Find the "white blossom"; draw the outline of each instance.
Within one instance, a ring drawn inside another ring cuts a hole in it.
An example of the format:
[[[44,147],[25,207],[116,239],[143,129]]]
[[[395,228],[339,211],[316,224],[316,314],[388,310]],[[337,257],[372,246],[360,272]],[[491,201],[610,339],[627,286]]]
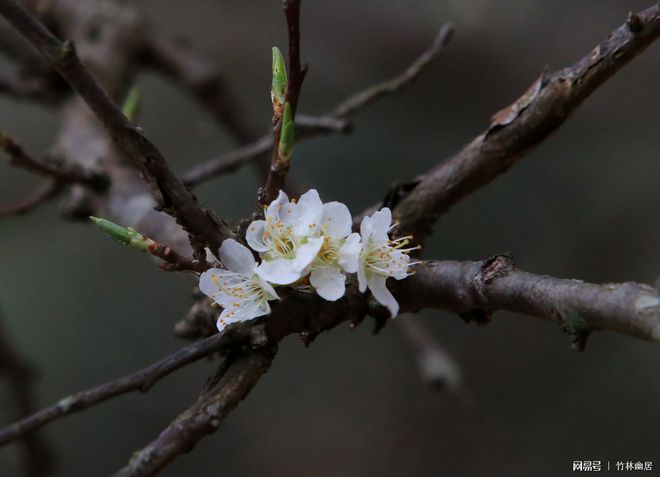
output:
[[[199,287],[202,292],[212,298],[214,302],[224,308],[217,322],[217,326],[220,331],[226,326],[235,322],[250,320],[270,313],[271,309],[268,301],[279,299],[273,287],[260,276],[257,264],[250,250],[232,239],[226,239],[219,250],[219,257],[227,270],[214,268],[203,273],[200,277]]]
[[[271,283],[283,285],[290,284],[300,279],[304,274],[306,269],[316,257],[323,245],[324,239],[312,233],[321,219],[323,211],[321,202],[316,191],[312,189],[301,196],[298,202],[290,201],[287,195],[281,191],[276,199],[265,210],[265,220],[256,220],[249,225],[246,234],[246,239],[251,248],[260,253],[263,260],[259,267],[260,275]]]
[[[394,240],[390,240],[388,234],[393,227],[391,209],[384,208],[363,219],[360,230],[362,245],[359,259],[358,274],[359,291],[364,292],[368,287],[375,299],[381,304],[388,308],[392,317],[396,317],[399,310],[399,304],[386,286],[386,281],[389,276],[400,280],[412,274],[408,267],[419,262],[411,263],[408,252],[419,247],[404,248],[412,237],[408,236]]]
[[[318,254],[309,266],[310,274],[310,283],[321,297],[330,301],[334,301],[342,297],[345,293],[345,285],[346,277],[344,273],[356,273],[358,266],[358,260],[361,247],[359,233],[351,233],[352,227],[352,217],[346,205],[338,202],[329,202],[320,206],[322,211],[319,223],[312,224],[310,231],[312,235],[323,239],[323,243]],[[316,194],[317,203],[315,209],[321,202]]]
[[[260,254],[261,263],[257,264],[251,250],[229,238],[223,242],[218,255],[226,269],[210,269],[200,276],[200,289],[224,309],[218,319],[218,329],[222,330],[228,324],[269,314],[271,309],[268,301],[280,299],[272,285],[310,284],[324,300],[336,301],[346,293],[346,275],[357,273],[359,291],[365,292],[368,288],[376,300],[388,309],[393,318],[398,314],[399,304],[387,288],[386,281],[390,277],[400,280],[412,274],[409,268],[417,262],[411,262],[408,253],[418,247],[406,248],[411,236],[390,240],[388,233],[393,229],[390,208],[385,208],[362,220],[360,233],[352,233],[352,217],[346,205],[338,202],[322,203],[317,191],[313,189],[301,196],[298,201],[292,200],[283,192],[265,209],[265,219],[251,222],[246,232],[246,239],[251,248]],[[309,281],[301,280],[309,275]]]

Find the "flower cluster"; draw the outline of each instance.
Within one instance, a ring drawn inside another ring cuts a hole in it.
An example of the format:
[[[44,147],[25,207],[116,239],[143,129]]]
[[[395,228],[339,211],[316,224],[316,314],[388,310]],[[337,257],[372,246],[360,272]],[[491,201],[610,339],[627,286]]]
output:
[[[262,259],[258,265],[251,250],[231,239],[223,241],[218,255],[226,269],[211,268],[200,276],[199,289],[223,308],[217,324],[219,330],[234,322],[248,320],[271,313],[269,301],[279,299],[274,286],[311,286],[324,300],[335,301],[342,297],[346,290],[346,274],[357,274],[359,290],[363,292],[369,289],[376,300],[388,309],[393,318],[398,314],[399,305],[386,286],[388,276],[400,280],[413,273],[408,269],[414,264],[407,253],[415,248],[406,248],[410,237],[391,240],[388,235],[394,226],[390,209],[385,208],[362,220],[360,233],[352,233],[352,217],[346,205],[338,202],[323,203],[317,191],[313,189],[301,196],[298,201],[292,200],[283,192],[266,208],[264,220],[253,221],[246,230],[246,242]]]

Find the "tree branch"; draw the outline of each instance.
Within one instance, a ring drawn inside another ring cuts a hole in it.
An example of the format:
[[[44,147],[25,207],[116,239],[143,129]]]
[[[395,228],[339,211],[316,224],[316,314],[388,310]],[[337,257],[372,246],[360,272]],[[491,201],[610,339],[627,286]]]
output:
[[[464,319],[487,322],[495,310],[506,310],[526,314],[558,323],[569,334],[576,348],[583,347],[588,334],[594,329],[608,329],[644,339],[660,341],[660,293],[649,286],[631,283],[599,285],[535,275],[518,270],[509,257],[499,256],[480,262],[429,262],[419,266],[416,275],[396,283],[393,289],[404,313],[425,308],[436,308],[458,312]],[[270,365],[273,355],[262,349],[257,356],[253,350],[237,358],[234,374],[224,373],[222,379],[163,431],[157,439],[135,455],[127,467],[118,472],[114,477],[132,477],[153,475],[181,454],[190,451],[200,439],[216,430],[223,419],[252,388]],[[319,333],[345,321],[358,322],[366,312],[378,316],[383,310],[357,291],[353,283],[345,297],[336,302],[325,302],[317,297],[297,295],[284,300],[264,322],[270,343],[276,343],[289,333],[302,333],[308,343]]]
[[[660,293],[648,285],[630,283],[597,285],[574,280],[535,275],[517,269],[510,258],[505,256],[496,256],[490,259],[477,262],[431,261],[418,266],[415,275],[395,284],[395,294],[400,301],[403,310],[413,311],[425,308],[433,308],[454,311],[465,319],[480,322],[487,322],[495,310],[504,310],[536,317],[556,323],[572,336],[577,347],[583,346],[587,335],[593,330],[608,330],[651,341],[660,341]]]
[[[56,181],[49,179],[40,184],[32,193],[19,202],[11,204],[6,204],[0,205],[0,218],[3,218],[18,215],[26,214],[36,208],[40,205],[47,202],[61,191],[61,186]]]
[[[431,46],[417,58],[400,74],[388,80],[370,87],[358,93],[351,96],[341,103],[330,115],[337,118],[350,119],[357,113],[366,107],[384,97],[396,94],[408,86],[421,75],[421,74],[439,55],[449,43],[453,36],[454,30],[452,24],[445,24],[440,28]]]
[[[255,139],[259,133],[252,122],[247,120],[244,113],[238,106],[235,99],[229,91],[221,74],[201,57],[197,52],[184,42],[158,36],[149,39],[145,48],[145,59],[148,65],[153,67],[185,87],[198,101],[206,109],[213,114],[220,124],[224,125],[232,136],[240,143],[246,143]]]
[[[30,77],[12,77],[8,78],[0,78],[0,95],[5,95],[13,99],[24,100],[30,100],[51,105],[55,103],[60,97],[58,93],[44,78]]]
[[[300,6],[301,0],[283,0],[283,8],[286,19],[288,31],[288,79],[285,103],[289,103],[293,121],[295,118],[302,84],[307,68],[301,65],[300,54]],[[279,192],[283,188],[290,165],[290,159],[281,156],[279,146],[283,125],[283,118],[279,118],[274,128],[273,153],[270,168],[268,172],[265,185],[259,192],[259,200],[262,205],[268,204],[276,198]]]
[[[255,141],[216,158],[199,164],[195,166],[182,176],[184,183],[189,187],[193,187],[218,176],[232,172],[268,152],[273,146],[273,133],[268,133]],[[296,122],[296,140],[299,141],[305,138],[326,134],[345,132],[348,128],[348,122],[326,116],[317,117],[298,115]]]
[[[127,466],[115,473],[113,477],[153,476],[179,456],[192,450],[199,440],[217,430],[223,420],[244,398],[253,388],[270,367],[277,350],[268,347],[256,350],[252,350],[238,356],[227,365],[223,366],[217,376],[212,377],[212,381],[200,397],[192,406],[181,414],[152,442],[141,450],[134,454]]]
[[[34,379],[34,371],[19,353],[11,343],[4,327],[0,327],[0,371],[8,380],[18,418],[26,417],[33,413],[35,408],[35,400],[32,388],[32,383]],[[34,429],[21,434],[23,453],[23,465],[26,477],[38,477],[50,471],[54,464],[54,457],[51,450]]]
[[[296,142],[324,134],[343,133],[349,132],[353,117],[376,101],[401,92],[423,73],[426,69],[440,54],[449,43],[453,35],[453,27],[449,24],[445,24],[440,29],[433,43],[400,74],[390,79],[349,96],[330,112],[320,116],[306,116],[299,114],[296,118]],[[259,157],[273,147],[273,133],[268,133],[255,141],[236,150],[197,165],[183,175],[184,182],[191,187],[195,187],[201,183],[219,176],[233,171]]]
[[[401,224],[401,230],[421,236],[429,232],[434,222],[455,203],[470,193],[487,184],[522,158],[560,126],[581,103],[602,84],[657,39],[660,34],[660,2],[636,15],[631,15],[630,19],[587,55],[571,66],[553,73],[543,73],[535,83],[512,105],[494,115],[490,127],[454,156],[439,164],[425,175],[417,179],[417,184],[397,206],[395,213]]]
[[[71,183],[79,183],[87,186],[97,191],[104,191],[109,185],[109,180],[106,175],[90,171],[86,171],[79,167],[65,167],[55,166],[38,161],[27,154],[20,145],[15,142],[10,136],[0,131],[0,149],[4,151],[9,157],[9,161],[10,165],[22,168],[27,171],[39,175],[51,178],[59,185]]]
[[[233,235],[229,227],[209,210],[202,207],[194,196],[172,172],[158,150],[123,114],[98,84],[80,61],[71,42],[62,42],[53,35],[24,9],[12,0],[0,0],[0,13],[25,37],[41,52],[48,61],[83,99],[108,131],[115,145],[123,154],[141,172],[144,179],[148,184],[159,208],[174,217],[177,221],[188,233],[197,251],[207,244],[213,252],[218,249],[224,239]]]
[[[477,262],[430,261],[418,266],[415,275],[390,285],[401,306],[401,313],[414,312],[427,308],[447,310],[458,313],[465,320],[487,323],[496,310],[511,311],[555,322],[570,335],[575,346],[581,348],[591,330],[609,330],[650,341],[660,341],[660,294],[650,286],[633,283],[596,285],[579,281],[535,275],[517,269],[509,257],[498,256]],[[4,444],[63,416],[86,409],[98,403],[127,392],[147,389],[159,379],[181,367],[219,350],[238,349],[246,344],[263,350],[269,344],[273,346],[290,334],[301,333],[308,344],[319,334],[344,322],[359,323],[365,315],[384,316],[382,307],[358,290],[355,283],[350,283],[345,296],[336,302],[328,302],[310,293],[282,288],[281,293],[282,301],[275,306],[271,315],[263,319],[231,326],[222,334],[212,336],[187,347],[132,375],[71,396],[5,429],[0,431],[0,444]],[[137,462],[142,462],[148,450],[171,445],[152,465],[164,465],[174,458],[175,453],[190,449],[198,439],[209,433],[211,420],[223,418],[231,410],[223,406],[219,414],[205,414],[201,423],[196,424],[193,415],[209,408],[203,396],[199,402],[177,420],[155,442],[141,453]],[[222,381],[244,397],[254,383],[252,379],[266,371],[259,366],[240,371],[248,381],[235,382],[229,379]],[[230,402],[233,406],[241,399],[233,393]],[[177,429],[184,434],[180,441],[175,435]],[[143,469],[142,464],[131,464],[133,469]],[[214,387],[223,396],[222,386]],[[262,356],[256,359],[258,363],[265,363]],[[188,424],[194,428],[188,435]],[[151,475],[138,473],[118,475]]]
[[[30,416],[0,430],[0,446],[28,434],[55,420],[90,408],[109,399],[134,391],[146,392],[159,380],[175,371],[200,359],[233,346],[238,346],[249,341],[252,335],[249,327],[235,327],[227,332],[208,337],[179,350],[143,369],[127,376],[66,397]]]

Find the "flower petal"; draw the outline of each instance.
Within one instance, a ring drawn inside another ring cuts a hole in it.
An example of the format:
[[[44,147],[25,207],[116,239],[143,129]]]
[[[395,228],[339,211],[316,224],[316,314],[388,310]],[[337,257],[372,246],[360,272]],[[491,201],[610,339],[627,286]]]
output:
[[[227,269],[233,272],[239,273],[247,275],[251,275],[256,267],[256,262],[252,253],[249,249],[236,241],[232,239],[226,239],[223,242],[219,250],[219,257]]]
[[[260,285],[264,291],[270,295],[271,299],[275,299],[279,300],[280,299],[275,290],[274,287],[260,276],[258,276],[259,278]]]
[[[225,270],[213,268],[206,271],[200,275],[199,284],[199,288],[201,292],[210,297],[214,299],[220,290],[217,283],[213,277],[219,277]]]
[[[386,286],[386,277],[378,274],[371,274],[367,276],[368,286],[374,298],[382,305],[389,309],[392,319],[398,315],[399,307],[398,303]]]
[[[336,201],[323,204],[323,212],[321,221],[321,225],[325,228],[324,233],[336,240],[347,237],[351,233],[352,227],[352,218],[349,209],[345,204]]]
[[[269,250],[269,246],[264,242],[264,237],[265,231],[266,221],[262,220],[254,220],[248,227],[246,233],[246,240],[249,246],[254,250],[258,252],[265,252]]]
[[[244,302],[236,301],[231,303],[226,306],[217,321],[216,325],[219,331],[221,331],[227,326],[233,323],[250,320],[270,313],[271,309],[267,301],[254,300]]]
[[[357,233],[352,233],[347,237],[337,254],[340,267],[345,271],[349,273],[354,273],[357,271],[358,267],[359,256],[361,248],[360,235]]]
[[[294,260],[286,259],[280,258],[282,259],[265,260],[257,267],[256,272],[262,279],[274,284],[283,285],[290,284],[298,280],[301,276],[300,270],[294,269]]]
[[[306,213],[315,212],[322,208],[323,204],[318,193],[317,189],[310,189],[309,191],[301,195],[297,203],[298,206],[302,213]]]
[[[235,312],[232,318],[238,321],[247,321],[270,313],[271,309],[267,301],[263,300],[255,300],[251,301],[245,302],[235,310]]]
[[[296,205],[297,215],[296,234],[302,236],[307,236],[316,234],[321,221],[323,210],[323,204],[316,189],[312,189],[300,196]]]
[[[300,274],[314,259],[318,254],[324,242],[323,237],[316,237],[314,238],[309,238],[305,244],[300,246],[296,249],[296,256],[293,260],[293,268]]]
[[[234,286],[245,280],[244,277],[241,275],[221,269],[211,269],[200,275],[199,287],[202,292],[211,298],[215,303],[224,307],[229,303],[237,299],[226,291],[226,287]]]
[[[365,265],[361,258],[358,263],[358,268],[357,272],[358,276],[358,287],[359,291],[363,293],[366,291],[368,283],[367,282],[367,277]]]
[[[285,225],[289,225],[293,224],[297,220],[298,214],[297,206],[293,203],[288,201],[279,205],[277,211],[277,216],[279,220]]]
[[[362,240],[363,248],[368,246],[370,238],[373,234],[373,223],[371,217],[363,217],[360,228],[360,233]]]
[[[379,236],[383,235],[387,236],[392,222],[392,217],[391,210],[387,207],[385,207],[380,210],[376,212],[372,215],[373,226],[374,230],[374,234]]]
[[[284,206],[290,204],[289,199],[287,195],[284,191],[280,190],[277,198],[270,203],[267,208],[265,213],[266,217],[271,217],[275,220],[279,220],[279,212]]]
[[[310,277],[310,282],[320,296],[326,300],[331,301],[336,301],[344,295],[345,291],[345,282],[346,278],[337,267],[330,266],[312,270]]]

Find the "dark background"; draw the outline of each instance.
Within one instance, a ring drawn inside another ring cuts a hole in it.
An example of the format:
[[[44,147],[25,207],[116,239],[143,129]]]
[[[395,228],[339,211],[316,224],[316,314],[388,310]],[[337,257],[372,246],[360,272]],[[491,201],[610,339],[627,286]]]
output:
[[[593,334],[584,353],[571,352],[568,340],[553,323],[501,313],[486,327],[467,326],[453,315],[430,311],[420,316],[462,366],[477,406],[468,410],[446,395],[428,390],[419,379],[410,348],[392,325],[373,338],[369,323],[352,333],[345,326],[319,338],[308,351],[293,337],[284,343],[271,371],[217,432],[162,473],[166,476],[265,475],[288,476],[566,475],[573,460],[652,460],[659,471],[660,349],[657,345],[606,332]],[[307,0],[303,12],[303,57],[311,64],[299,108],[306,113],[326,112],[350,93],[398,73],[429,44],[442,22],[452,21],[458,32],[448,51],[405,94],[380,102],[360,115],[353,136],[315,139],[299,145],[293,165],[321,190],[324,199],[344,201],[356,213],[379,198],[393,181],[409,178],[450,155],[487,126],[490,115],[516,99],[544,68],[564,68],[585,54],[623,22],[629,10],[645,8],[651,1],[430,0]],[[532,272],[601,282],[630,280],[653,283],[660,271],[658,212],[660,68],[656,44],[597,91],[558,132],[496,182],[466,199],[441,218],[425,256],[443,259],[478,259],[508,250],[520,266]],[[172,336],[172,325],[188,310],[190,283],[176,275],[160,273],[149,259],[117,245],[88,225],[62,222],[53,203],[26,217],[0,221],[0,300],[12,336],[41,372],[37,390],[41,405],[147,365],[184,344]],[[286,44],[284,21],[277,1],[211,1],[169,2],[137,1],[162,31],[188,38],[219,65],[247,107],[245,113],[269,127],[270,46]],[[47,426],[45,433],[59,455],[59,476],[107,475],[121,466],[193,400],[214,364],[201,362],[164,380],[146,395],[131,394]],[[234,147],[229,137],[186,95],[159,77],[140,77],[144,110],[139,123],[178,171]],[[8,130],[35,155],[47,151],[57,128],[56,115],[35,106],[0,98],[0,128]],[[199,197],[228,217],[240,217],[252,209],[258,184],[249,168],[199,187]],[[37,181],[25,173],[0,164],[0,200],[8,201],[24,195]],[[15,446],[0,451],[0,476],[17,473]],[[1,406],[8,410],[8,396],[3,392]]]

